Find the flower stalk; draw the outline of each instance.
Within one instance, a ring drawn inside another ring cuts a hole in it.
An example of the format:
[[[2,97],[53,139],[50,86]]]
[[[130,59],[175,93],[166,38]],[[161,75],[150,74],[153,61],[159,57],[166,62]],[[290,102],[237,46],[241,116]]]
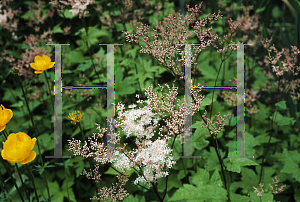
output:
[[[21,87],[23,95],[24,96],[26,105],[30,118],[32,124],[35,129],[34,131],[35,133],[35,137],[37,137],[37,129],[34,122],[33,117],[30,110],[28,103],[27,97],[24,91],[24,89],[20,78],[18,74],[16,74],[17,76],[17,78]],[[36,141],[38,147],[39,157],[40,162],[43,167],[44,165],[43,161],[42,159],[40,147],[38,139]],[[46,188],[47,188],[48,200],[50,200],[50,192],[48,184],[47,176],[45,175]]]
[[[3,177],[2,179],[2,175],[0,175],[0,182],[2,183],[3,187],[5,190],[8,196],[9,191],[8,193],[8,189],[9,190],[7,186],[7,183],[5,183]],[[8,198],[5,193],[4,191],[4,197]],[[12,202],[10,198],[9,196],[9,201]]]
[[[38,202],[39,202],[39,198],[37,193],[34,181],[34,177],[27,164],[25,164],[25,166],[30,176],[34,190],[37,201]]]
[[[85,135],[84,135],[82,126],[81,125],[79,121],[78,123],[81,133],[82,137],[84,140],[85,142],[86,140]],[[93,171],[93,163],[92,163],[90,158],[87,158],[90,166],[91,172],[93,172],[94,176],[95,174]],[[93,181],[94,185],[96,189],[96,196],[98,191],[99,190],[96,182],[95,181],[94,179]],[[102,183],[101,180],[100,182]]]
[[[19,189],[12,175],[12,174],[6,164],[2,157],[1,156],[1,161],[10,177],[14,185],[15,186],[20,197],[22,202],[25,202],[20,190]]]
[[[49,95],[51,99],[51,105],[54,111],[54,102],[50,87],[47,75],[46,71],[44,71],[44,75],[46,80],[49,92]]]
[[[30,198],[28,194],[27,190],[23,181],[19,168],[16,162],[15,164],[16,168],[20,178],[22,185],[23,188],[28,200],[30,200]]]

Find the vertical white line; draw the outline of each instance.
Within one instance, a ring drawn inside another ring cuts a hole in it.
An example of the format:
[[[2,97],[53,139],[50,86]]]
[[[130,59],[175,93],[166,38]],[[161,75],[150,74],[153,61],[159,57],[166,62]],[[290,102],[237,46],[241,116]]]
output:
[[[192,145],[192,134],[191,127],[192,123],[191,106],[191,58],[191,45],[187,44],[185,46],[185,77],[184,75],[185,81],[185,115],[184,113],[185,120],[185,124],[184,128],[187,130],[184,133],[184,156],[187,157],[191,157],[192,155],[193,150]]]
[[[62,100],[61,75],[61,45],[70,45],[68,44],[46,44],[49,45],[55,45],[55,87],[54,92],[56,92],[55,96],[54,105],[54,119],[55,117],[54,124],[54,156],[45,156],[45,158],[72,158],[69,156],[62,156]]]

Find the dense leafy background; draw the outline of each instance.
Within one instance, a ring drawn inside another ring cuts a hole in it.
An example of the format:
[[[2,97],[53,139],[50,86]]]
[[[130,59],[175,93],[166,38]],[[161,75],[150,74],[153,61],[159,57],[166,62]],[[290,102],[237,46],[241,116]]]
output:
[[[153,30],[155,24],[174,11],[179,12],[179,1],[165,1],[151,0],[152,4],[144,7],[140,1],[135,1],[133,10],[123,22],[117,20],[124,9],[121,2],[99,0],[94,3],[102,6],[102,12],[95,11],[96,6],[90,6],[88,14],[83,23],[66,9],[63,15],[55,11],[53,18],[46,17],[44,23],[37,24],[41,29],[37,31],[27,25],[34,14],[28,10],[28,6],[36,6],[38,1],[15,1],[9,5],[15,10],[20,7],[18,28],[15,34],[18,38],[13,41],[10,31],[0,26],[0,52],[8,51],[8,55],[21,60],[21,53],[30,48],[24,41],[26,36],[33,34],[40,35],[49,28],[53,31],[53,42],[68,44],[71,46],[62,46],[63,86],[90,85],[106,85],[106,61],[107,51],[104,45],[99,47],[98,43],[117,44],[124,44],[115,48],[115,103],[121,101],[128,106],[136,101],[135,95],[139,94],[141,98],[145,98],[144,89],[153,84],[155,90],[160,90],[157,84],[167,83],[172,86],[173,76],[153,58],[139,52],[139,47],[126,42],[123,31],[133,32],[133,28],[129,22],[134,12],[143,17],[142,22],[150,26],[149,30]],[[292,99],[289,93],[281,94],[282,102],[275,103],[276,92],[263,92],[259,90],[260,97],[256,102],[259,112],[253,115],[245,114],[245,134],[246,156],[254,156],[254,159],[229,159],[235,148],[235,132],[236,116],[226,118],[224,130],[218,134],[218,148],[227,168],[226,175],[231,201],[300,201],[300,156],[299,152],[300,136],[295,130],[300,128],[300,120],[299,115],[300,103]],[[102,127],[106,127],[106,90],[93,90],[88,101],[83,89],[72,90],[73,97],[63,91],[62,105],[63,119],[63,156],[73,156],[69,159],[47,159],[43,157],[53,155],[53,111],[43,75],[35,76],[29,80],[21,77],[27,97],[41,89],[41,96],[28,102],[33,114],[37,129],[32,127],[21,89],[12,71],[12,64],[3,59],[0,69],[0,103],[13,110],[13,117],[6,128],[7,133],[25,132],[32,137],[34,129],[38,131],[38,138],[42,147],[41,154],[46,165],[45,169],[39,165],[37,159],[29,164],[30,168],[35,169],[34,175],[38,186],[38,192],[47,195],[45,184],[40,176],[42,172],[46,172],[53,201],[61,202],[68,201],[68,192],[70,201],[87,201],[96,194],[93,182],[80,174],[84,168],[89,169],[86,159],[82,157],[74,157],[68,150],[67,140],[72,138],[81,139],[79,127],[71,124],[67,114],[80,109],[85,115],[82,122],[86,137],[98,132],[94,123],[99,123]],[[166,201],[226,201],[227,193],[214,146],[207,130],[202,128],[202,119],[198,113],[193,117],[193,155],[202,158],[190,159],[178,159],[177,164],[171,169],[168,181]],[[293,45],[300,47],[300,3],[296,0],[277,1],[267,0],[258,1],[252,0],[222,1],[225,6],[221,8],[215,0],[203,2],[202,15],[222,10],[223,20],[213,27],[221,35],[227,33],[229,15],[234,21],[243,14],[240,8],[241,4],[253,6],[250,15],[260,14],[259,25],[263,27],[262,37],[273,38],[272,42],[278,50]],[[197,62],[198,73],[193,79],[198,83],[214,86],[217,70],[221,63],[219,55],[211,48],[202,53]],[[255,53],[246,50],[245,64],[246,72],[246,85],[251,82],[252,88],[256,86],[261,88],[267,78],[263,73],[264,68],[258,64],[268,52],[260,46]],[[223,114],[234,114],[235,108],[229,105],[215,93],[212,113],[210,109],[212,96],[212,90],[207,89],[202,91],[206,97],[201,108],[202,113],[205,109],[213,116],[219,112]],[[125,187],[130,194],[123,202],[157,201],[155,195],[133,185],[132,181],[138,176],[133,171]],[[235,65],[230,62],[237,60],[234,51],[222,67],[217,85],[230,86],[229,78],[234,80],[236,73]],[[1,163],[0,170],[2,179],[7,186],[12,201],[21,201],[5,169]],[[102,175],[102,182],[108,187],[117,181],[115,172],[102,164],[99,170]],[[253,186],[258,188],[262,159],[269,143],[269,148],[264,165],[262,180],[264,184],[264,192],[261,200],[254,191]],[[276,176],[280,181],[279,186],[286,185],[283,192],[273,195],[269,185]],[[25,168],[19,163],[26,186],[30,188],[30,193],[34,198],[34,192]],[[278,125],[271,131],[272,110],[277,104],[280,109],[275,121]],[[165,178],[158,179],[158,190],[161,195],[166,191]],[[51,51],[52,62],[54,58],[53,46],[48,46],[39,41],[36,46]],[[174,147],[174,156],[180,156],[183,151],[182,146],[176,141]],[[45,6],[41,13],[46,13],[54,7],[44,0]],[[10,165],[19,186],[21,183],[13,164]],[[49,79],[53,81],[54,69],[46,71]],[[179,98],[183,99],[184,87],[179,85]],[[71,27],[69,34],[64,35],[62,30],[67,26]],[[183,3],[192,6],[200,2],[190,0]],[[197,38],[193,35],[188,39],[188,43],[197,42]],[[236,42],[241,40],[242,32],[232,39]],[[1,181],[1,191],[0,200],[5,200]],[[104,60],[98,61],[92,56],[94,53]],[[271,132],[273,136],[268,144]],[[81,81],[83,73],[86,78]],[[142,13],[137,12],[144,8]],[[89,47],[85,46],[87,40]],[[299,75],[293,78],[299,79]],[[270,29],[271,33],[266,32]]]

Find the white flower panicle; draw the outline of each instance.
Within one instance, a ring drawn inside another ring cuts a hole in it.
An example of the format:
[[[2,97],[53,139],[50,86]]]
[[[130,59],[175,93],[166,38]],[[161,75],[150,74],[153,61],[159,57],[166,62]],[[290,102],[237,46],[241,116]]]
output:
[[[177,87],[170,88],[167,83],[166,85],[169,91],[169,94],[166,93],[159,96],[157,92],[153,92],[153,87],[151,86],[147,89],[145,94],[148,99],[144,101],[139,100],[136,102],[143,106],[138,108],[136,104],[129,105],[128,110],[125,110],[125,105],[120,102],[116,107],[118,116],[113,124],[107,124],[111,127],[120,128],[124,133],[127,138],[132,138],[137,147],[129,151],[125,150],[127,144],[120,141],[121,137],[120,132],[116,133],[108,134],[106,128],[101,129],[99,124],[96,124],[99,131],[98,135],[94,134],[92,137],[88,137],[89,146],[86,140],[82,148],[80,140],[68,140],[70,148],[69,151],[73,151],[74,155],[79,155],[87,158],[92,157],[96,163],[106,164],[110,163],[121,175],[127,175],[132,168],[138,173],[138,177],[134,180],[133,184],[146,183],[149,185],[156,182],[158,178],[169,176],[169,171],[175,163],[172,156],[172,149],[168,147],[168,141],[172,135],[181,136],[185,130],[184,126],[185,120],[185,108],[190,108],[192,115],[199,110],[201,104],[204,97],[202,96],[189,106],[185,106],[185,103],[180,104],[179,98],[176,106]],[[115,146],[115,150],[109,149],[110,145],[105,146],[104,133],[107,136],[113,137],[107,141]],[[201,90],[201,87],[196,90],[191,89],[191,93],[196,97]],[[96,180],[101,178],[91,174],[87,176]],[[165,125],[157,124],[161,118]],[[154,134],[158,133],[158,138],[153,140]],[[100,137],[101,143],[97,141]],[[139,95],[135,96],[139,99]],[[147,102],[147,106],[143,105]],[[160,87],[163,92],[163,87]],[[159,127],[158,131],[155,130]]]
[[[163,170],[167,170],[171,168],[176,162],[171,160],[173,159],[172,155],[171,157],[172,149],[168,148],[167,143],[165,140],[159,139],[153,142],[150,140],[146,141],[145,144],[146,148],[143,148],[137,155],[135,159],[135,163],[138,165],[142,165],[144,168],[144,177],[140,176],[133,182],[136,184],[140,181],[143,182],[154,182],[158,179],[162,177],[168,176],[168,172],[164,172]]]
[[[149,139],[153,137],[154,133],[153,134],[153,130],[157,125],[159,119],[154,117],[154,114],[149,107],[145,107],[141,109],[134,109],[137,106],[134,104],[128,107],[133,109],[131,110],[124,112],[124,105],[120,103],[119,104],[117,108],[119,117],[121,117],[121,121],[117,122],[118,126],[122,128],[128,138],[131,134],[132,135],[136,136],[139,140],[143,138]],[[151,120],[152,121],[154,122],[153,126],[149,126],[146,130],[143,126],[151,124]]]

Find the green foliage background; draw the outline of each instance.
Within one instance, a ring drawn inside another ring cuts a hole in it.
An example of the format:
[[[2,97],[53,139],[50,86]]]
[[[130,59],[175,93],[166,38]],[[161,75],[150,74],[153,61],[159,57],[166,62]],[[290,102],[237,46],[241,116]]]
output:
[[[295,128],[300,129],[300,120],[299,115],[300,103],[292,99],[289,93],[280,95],[283,101],[275,103],[276,92],[261,93],[261,98],[256,101],[260,111],[254,115],[245,114],[245,140],[246,156],[254,156],[254,159],[233,159],[227,157],[234,155],[235,145],[236,116],[232,115],[224,121],[225,127],[217,136],[219,152],[227,168],[225,172],[231,201],[300,201],[300,157],[299,150],[300,140],[299,131],[295,133]],[[42,147],[41,152],[46,166],[39,165],[37,159],[29,164],[38,185],[38,193],[47,196],[46,186],[39,174],[46,173],[51,194],[51,201],[61,202],[66,201],[87,201],[96,194],[96,190],[91,180],[79,174],[85,169],[89,169],[87,161],[82,157],[75,157],[68,150],[67,139],[81,139],[79,128],[71,124],[68,118],[69,113],[79,110],[86,114],[82,122],[85,136],[91,136],[97,132],[95,123],[99,123],[102,127],[106,127],[106,90],[93,90],[90,101],[80,94],[84,89],[73,90],[73,98],[63,93],[62,103],[63,127],[63,156],[71,156],[71,159],[47,159],[43,157],[53,155],[54,143],[53,129],[54,117],[49,96],[45,87],[45,79],[42,75],[31,80],[22,80],[28,98],[36,91],[35,86],[42,90],[41,98],[29,100],[29,106],[33,113],[37,128],[32,127],[21,89],[11,71],[13,66],[5,59],[0,65],[0,103],[13,111],[13,117],[6,127],[8,133],[26,132],[32,137],[34,130],[38,131],[38,138]],[[126,42],[122,31],[134,32],[129,22],[120,23],[115,20],[108,28],[100,19],[106,19],[106,15],[113,19],[117,19],[123,9],[120,2],[117,7],[115,2],[95,1],[95,5],[101,5],[103,12],[97,12],[94,6],[89,7],[89,13],[85,19],[87,31],[77,16],[73,16],[66,8],[63,16],[56,11],[53,18],[46,18],[41,30],[53,29],[53,38],[56,43],[70,44],[70,46],[62,46],[63,86],[77,86],[81,75],[86,75],[85,86],[106,85],[106,63],[107,51],[105,47],[97,44],[124,44],[115,48],[115,104],[121,101],[128,106],[136,101],[135,95],[139,94],[141,99],[145,99],[144,90],[152,84],[155,91],[160,91],[158,84],[168,83],[171,87],[174,78],[161,64],[149,56],[139,52],[139,47]],[[159,195],[168,192],[164,201],[226,201],[228,192],[225,187],[219,161],[211,138],[208,137],[208,130],[202,128],[202,120],[198,112],[193,118],[193,156],[202,156],[194,159],[184,158],[177,160],[177,164],[170,170],[167,187],[165,177],[158,180]],[[224,1],[224,8],[220,8],[216,0],[203,2],[203,16],[220,10],[224,17],[214,28],[219,35],[226,34],[228,14],[225,8],[240,8],[241,3],[254,6],[251,12],[260,14],[259,25],[263,27],[262,37],[274,37],[272,42],[278,50],[293,45],[300,47],[300,5],[297,0],[277,1],[266,0],[258,1],[252,0]],[[28,27],[25,22],[32,18],[33,13],[27,10],[27,6],[37,5],[37,1],[17,1],[11,7],[15,9],[21,7],[22,12],[17,32],[18,40],[12,40],[10,32],[0,26],[1,53],[7,50],[9,56],[22,59],[20,54],[31,47],[24,43],[24,35],[44,33]],[[218,68],[221,63],[219,56],[216,52],[209,49],[203,52],[196,63],[199,70],[194,78],[196,83],[204,83],[208,86],[214,86]],[[155,24],[174,11],[179,11],[179,1],[167,1],[151,0],[152,5],[160,6],[160,10],[150,6],[145,7],[142,22],[150,26],[149,30],[153,30]],[[252,87],[262,87],[266,78],[263,73],[264,68],[259,65],[267,51],[260,48],[254,55],[245,58],[246,82],[251,82]],[[226,114],[234,114],[235,108],[229,105],[215,93],[212,112],[210,110],[213,95],[212,90],[206,89],[201,92],[206,96],[200,109],[212,113],[212,117],[219,112]],[[131,194],[123,202],[157,201],[154,194],[134,185],[132,181],[138,176],[135,172],[130,172],[130,179],[124,187]],[[5,201],[8,196],[14,201],[20,201],[18,194],[2,164],[0,170],[2,178],[0,200]],[[230,80],[236,77],[236,68],[230,62],[236,60],[235,51],[223,65],[217,85],[231,86]],[[100,165],[101,180],[108,187],[117,182],[116,172],[105,165]],[[258,188],[262,159],[269,144],[269,150],[265,159],[261,182],[265,184],[263,196],[259,198],[254,191],[253,186]],[[273,195],[269,185],[276,176],[280,181],[279,186],[286,185],[283,192]],[[22,177],[32,197],[34,197],[33,188],[25,168],[19,163],[22,173]],[[175,140],[173,156],[183,155],[183,146]],[[273,117],[272,110],[276,105],[279,109],[275,120],[276,126],[272,131],[270,125]],[[41,10],[45,14],[54,7],[44,0],[46,7]],[[179,85],[178,97],[183,101],[184,87]],[[53,47],[38,42],[37,47],[42,47],[53,52]],[[141,9],[141,1],[134,1],[135,12]],[[71,26],[69,35],[63,35],[62,31],[65,26]],[[49,69],[47,74],[49,79],[53,81],[54,69]],[[243,13],[237,9],[233,12],[234,20]],[[197,37],[193,35],[188,39],[188,43],[197,42]],[[102,62],[96,62],[91,53],[103,58]],[[192,6],[200,2],[190,0],[183,3]],[[14,175],[18,185],[21,186],[20,177]],[[242,35],[237,34],[235,42],[241,39]],[[12,171],[16,173],[14,165],[10,164]],[[267,29],[272,30],[272,35],[267,33]],[[5,192],[4,185],[8,187],[8,193]],[[273,136],[268,144],[271,132]],[[288,4],[294,8],[293,13]],[[3,134],[0,139],[4,141]],[[299,79],[299,75],[293,78]],[[34,150],[38,153],[36,146]],[[300,60],[298,55],[298,65]],[[122,137],[124,141],[129,141]]]

